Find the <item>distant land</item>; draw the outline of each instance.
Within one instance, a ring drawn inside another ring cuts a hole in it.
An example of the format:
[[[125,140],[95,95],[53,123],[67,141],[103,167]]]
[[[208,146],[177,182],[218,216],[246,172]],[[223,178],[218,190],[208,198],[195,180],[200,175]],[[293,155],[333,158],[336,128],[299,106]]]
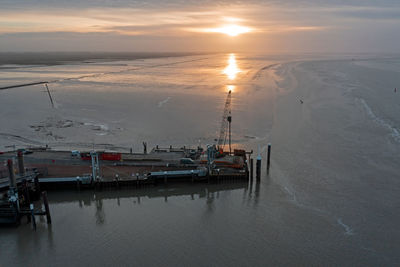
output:
[[[0,66],[9,64],[24,65],[57,65],[75,62],[81,62],[92,63],[100,60],[103,61],[131,60],[138,59],[173,57],[205,54],[206,53],[160,52],[90,52],[0,52]]]

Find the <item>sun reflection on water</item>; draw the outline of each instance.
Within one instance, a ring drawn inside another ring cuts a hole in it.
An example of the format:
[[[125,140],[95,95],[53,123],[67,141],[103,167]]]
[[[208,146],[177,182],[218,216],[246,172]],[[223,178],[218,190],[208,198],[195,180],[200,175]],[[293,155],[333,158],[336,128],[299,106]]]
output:
[[[237,74],[241,72],[237,65],[236,60],[235,54],[230,54],[229,57],[228,62],[228,66],[224,69],[223,73],[227,75],[228,79],[233,80],[236,78]]]

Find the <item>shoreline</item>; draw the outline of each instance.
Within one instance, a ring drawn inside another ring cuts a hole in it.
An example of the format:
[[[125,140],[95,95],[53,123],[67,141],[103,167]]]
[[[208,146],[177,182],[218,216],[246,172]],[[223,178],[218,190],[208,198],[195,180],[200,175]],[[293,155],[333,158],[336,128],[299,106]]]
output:
[[[178,57],[206,55],[211,53],[191,53],[169,52],[94,52],[9,52],[11,53],[4,52],[0,52],[0,70],[7,69],[18,68],[24,66],[50,66],[65,65],[74,63],[81,64],[91,64],[95,63],[119,61],[127,60],[148,59],[157,58]],[[15,66],[1,67],[5,65],[17,65]]]

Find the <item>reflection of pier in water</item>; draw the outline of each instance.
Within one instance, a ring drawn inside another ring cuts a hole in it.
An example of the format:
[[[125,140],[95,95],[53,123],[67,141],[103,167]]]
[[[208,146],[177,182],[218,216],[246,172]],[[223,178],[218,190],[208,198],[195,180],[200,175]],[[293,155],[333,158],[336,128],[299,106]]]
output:
[[[229,183],[209,184],[188,185],[180,184],[172,184],[162,188],[156,187],[143,188],[134,190],[125,189],[117,190],[86,191],[76,192],[55,192],[50,197],[50,202],[52,205],[66,203],[77,202],[80,208],[84,206],[95,206],[96,210],[95,214],[96,220],[96,224],[103,224],[106,219],[106,215],[104,209],[103,201],[108,200],[116,200],[118,206],[121,206],[121,199],[132,199],[133,205],[139,205],[149,199],[163,199],[164,202],[168,202],[168,198],[187,196],[192,200],[204,198],[208,213],[214,211],[214,201],[220,198],[220,192],[228,191],[243,190],[243,194],[244,196],[248,194],[249,184],[247,181],[230,181]],[[252,197],[249,194],[249,198],[254,198]]]
[[[127,198],[137,198],[136,204],[140,204],[143,200],[143,198],[164,198],[164,201],[168,201],[168,197],[181,196],[189,196],[194,200],[196,195],[200,198],[205,198],[215,193],[222,191],[228,191],[241,189],[248,190],[248,181],[231,181],[228,183],[212,184],[202,185],[204,184],[192,185],[181,185],[179,184],[167,186],[162,188],[158,187],[140,188],[142,189],[132,190],[127,189],[115,190],[90,191],[72,192],[56,192],[54,196],[51,197],[51,204],[54,204],[66,202],[73,202],[78,201],[80,206],[84,205],[87,206],[91,206],[92,202],[96,202],[100,200],[116,199],[117,200]]]

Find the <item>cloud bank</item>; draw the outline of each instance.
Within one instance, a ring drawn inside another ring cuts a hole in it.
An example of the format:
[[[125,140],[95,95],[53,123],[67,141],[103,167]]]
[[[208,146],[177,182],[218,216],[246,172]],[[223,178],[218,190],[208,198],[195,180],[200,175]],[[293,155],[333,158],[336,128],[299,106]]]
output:
[[[0,12],[0,51],[130,51],[220,51],[229,52],[233,51],[290,52],[400,52],[400,1],[387,0],[378,2],[369,0],[331,1],[310,0],[290,1],[170,1],[134,1],[120,0],[114,1],[98,0],[84,1],[72,0],[68,1],[32,0],[28,1],[16,0],[3,0]],[[217,29],[228,23],[234,23],[253,29],[249,33],[236,37],[230,37],[208,29]]]

